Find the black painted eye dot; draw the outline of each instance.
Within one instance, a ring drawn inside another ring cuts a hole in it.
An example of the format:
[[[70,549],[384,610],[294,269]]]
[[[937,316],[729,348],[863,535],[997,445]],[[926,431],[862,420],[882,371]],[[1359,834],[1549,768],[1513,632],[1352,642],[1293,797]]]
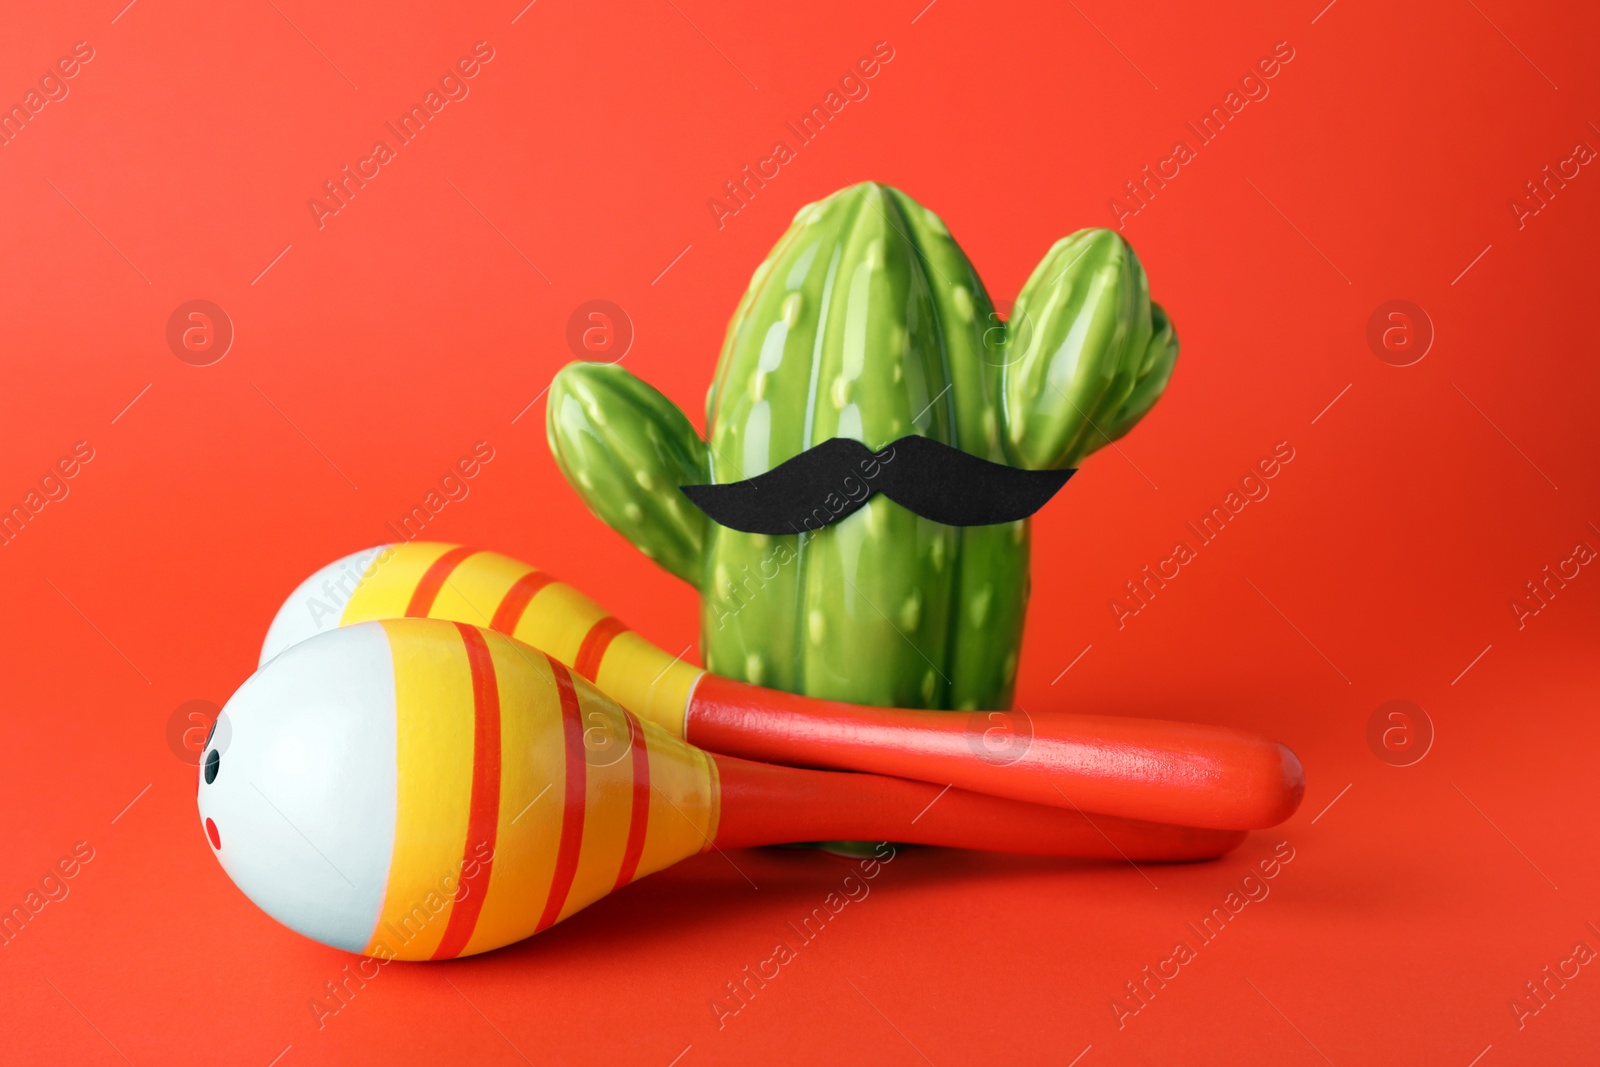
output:
[[[205,758],[204,773],[205,784],[213,783],[218,773],[220,762],[220,752],[216,749],[212,749]]]

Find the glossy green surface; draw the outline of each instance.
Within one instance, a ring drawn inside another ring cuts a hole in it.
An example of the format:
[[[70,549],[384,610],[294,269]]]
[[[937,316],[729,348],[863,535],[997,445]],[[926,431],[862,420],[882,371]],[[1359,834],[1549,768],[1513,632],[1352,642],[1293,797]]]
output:
[[[805,207],[756,273],[732,318],[707,402],[708,443],[703,444],[684,415],[660,394],[618,366],[576,363],[561,370],[551,387],[547,431],[559,467],[594,512],[662,566],[701,589],[704,662],[718,673],[785,690],[864,703],[935,708],[996,708],[1010,705],[1028,593],[1028,523],[957,529],[922,519],[878,495],[856,515],[813,532],[777,537],[741,533],[712,524],[677,491],[680,484],[752,478],[831,436],[851,437],[877,449],[906,434],[922,434],[992,461],[1035,469],[1066,467],[1130,429],[1164,389],[1179,347],[1168,319],[1149,299],[1146,276],[1128,244],[1109,230],[1086,230],[1057,242],[1027,282],[1008,323],[1002,323],[972,266],[938,217],[893,188],[865,182]]]

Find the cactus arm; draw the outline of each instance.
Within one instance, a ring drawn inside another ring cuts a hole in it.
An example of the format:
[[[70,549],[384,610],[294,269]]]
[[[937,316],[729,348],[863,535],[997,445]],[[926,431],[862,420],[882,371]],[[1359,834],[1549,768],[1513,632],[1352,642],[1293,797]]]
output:
[[[1153,335],[1136,383],[1128,397],[1108,421],[1100,423],[1106,437],[1091,447],[1096,448],[1122,437],[1147,413],[1162,394],[1171,377],[1180,346],[1175,330],[1164,309],[1151,303]]]
[[[1118,435],[1110,430],[1117,425],[1124,433],[1160,393],[1154,377],[1140,373],[1158,363],[1165,350],[1152,351],[1153,321],[1146,274],[1127,242],[1110,230],[1083,230],[1057,243],[1040,263],[1020,293],[1007,328],[1027,338],[1002,369],[1000,384],[1002,435],[1010,461],[1029,470],[1070,466]],[[1146,406],[1139,411],[1132,398],[1141,382],[1152,387],[1138,397]]]
[[[709,481],[706,447],[686,417],[669,399],[622,368],[608,364],[578,362],[561,369],[551,384],[547,413],[547,438],[559,468],[592,512],[668,571],[697,587],[701,585],[707,520],[683,495],[678,486]]]

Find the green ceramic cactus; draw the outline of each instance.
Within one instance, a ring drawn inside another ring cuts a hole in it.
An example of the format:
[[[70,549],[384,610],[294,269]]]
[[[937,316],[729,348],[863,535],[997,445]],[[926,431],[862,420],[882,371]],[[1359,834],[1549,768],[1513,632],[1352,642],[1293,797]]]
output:
[[[1029,523],[960,528],[934,524],[877,495],[856,514],[819,530],[779,537],[737,532],[712,523],[679,492],[680,485],[752,478],[831,436],[854,437],[876,450],[906,434],[921,434],[989,460],[1027,469],[1065,468],[1128,431],[1159,397],[1171,373],[1179,344],[1166,314],[1149,300],[1147,277],[1129,245],[1111,230],[1083,230],[1056,243],[1027,281],[1008,321],[1002,323],[974,269],[939,218],[896,189],[865,182],[806,207],[756,272],[730,323],[707,403],[706,440],[670,401],[619,366],[575,362],[557,374],[549,395],[547,433],[559,466],[591,510],[659,564],[701,590],[704,663],[718,673],[794,692],[871,704],[953,709],[1002,708],[1011,703],[1028,592]]]

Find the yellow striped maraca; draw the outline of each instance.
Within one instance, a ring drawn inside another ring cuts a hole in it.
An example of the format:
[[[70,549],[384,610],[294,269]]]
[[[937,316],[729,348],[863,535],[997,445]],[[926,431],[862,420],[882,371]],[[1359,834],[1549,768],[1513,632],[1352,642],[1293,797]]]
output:
[[[439,959],[480,952],[529,936],[620,886],[707,848],[715,831],[714,772],[706,756],[629,715],[557,663],[498,634],[438,620],[404,619],[347,627],[296,646],[245,683],[224,708],[214,735],[228,740],[205,754],[198,802],[204,826],[229,877],[263,910],[303,934],[347,950],[403,959]]]
[[[202,760],[198,804],[202,825],[225,871],[252,901],[284,925],[329,945],[382,958],[442,959],[486,951],[537,933],[624,884],[709,848],[824,839],[898,840],[1043,854],[1139,859],[1194,859],[1221,855],[1242,841],[1244,832],[1192,829],[1082,814],[895,778],[779,767],[708,754],[635,717],[544,654],[496,632],[442,619],[408,618],[353,624],[287,647],[246,682],[224,707]]]
[[[684,714],[690,695],[705,671],[669,655],[627,627],[587,596],[532,566],[501,554],[438,542],[411,542],[374,547],[339,560],[312,575],[285,601],[270,626],[259,660],[263,665],[287,647],[318,633],[355,622],[404,617],[429,617],[463,621],[510,635],[571,667],[633,713],[682,735]]]

